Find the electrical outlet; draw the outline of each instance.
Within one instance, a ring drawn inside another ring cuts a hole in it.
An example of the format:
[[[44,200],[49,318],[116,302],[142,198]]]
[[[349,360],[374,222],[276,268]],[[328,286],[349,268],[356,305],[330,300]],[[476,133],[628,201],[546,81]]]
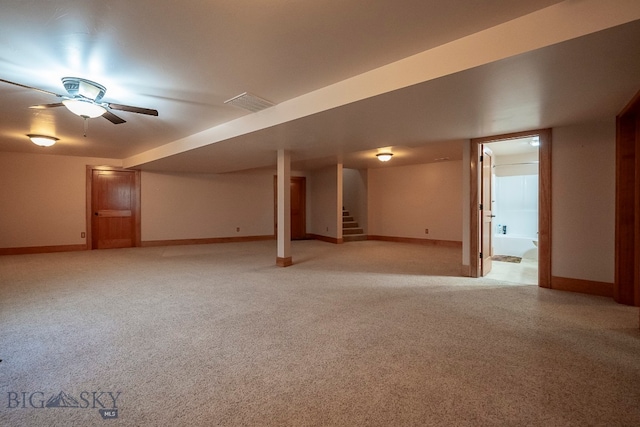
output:
[[[85,232],[81,232],[81,238],[85,238],[86,237],[86,233]]]
[[[236,231],[239,232],[240,232],[240,227],[236,227]]]
[[[425,234],[429,234],[429,229],[427,228],[425,228]]]

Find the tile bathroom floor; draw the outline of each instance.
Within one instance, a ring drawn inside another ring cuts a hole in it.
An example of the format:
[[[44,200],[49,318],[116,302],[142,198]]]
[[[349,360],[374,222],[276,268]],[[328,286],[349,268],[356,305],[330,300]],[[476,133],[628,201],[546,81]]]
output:
[[[538,285],[538,259],[523,258],[521,262],[517,263],[494,261],[492,263],[492,268],[489,274],[484,277],[491,279],[511,282],[515,284],[534,285]]]

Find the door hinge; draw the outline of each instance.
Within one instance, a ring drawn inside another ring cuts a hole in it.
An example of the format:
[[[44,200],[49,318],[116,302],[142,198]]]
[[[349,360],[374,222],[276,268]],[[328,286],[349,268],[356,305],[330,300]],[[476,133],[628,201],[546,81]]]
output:
[[[479,162],[483,162],[483,156],[481,155],[479,159]]]
[[[479,204],[479,210],[483,210],[483,204]]]
[[[479,258],[482,259],[483,259],[483,255],[481,251],[479,254]]]

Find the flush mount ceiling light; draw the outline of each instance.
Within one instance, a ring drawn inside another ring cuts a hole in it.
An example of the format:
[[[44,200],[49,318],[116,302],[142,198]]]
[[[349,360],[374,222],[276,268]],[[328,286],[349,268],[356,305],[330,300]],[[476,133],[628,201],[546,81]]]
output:
[[[382,162],[387,162],[392,158],[393,154],[391,153],[379,153],[375,156]]]
[[[61,101],[68,110],[77,115],[84,118],[95,118],[103,115],[106,111],[106,109],[100,105],[99,105],[87,100],[81,99],[68,99]]]
[[[232,105],[252,112],[257,112],[275,105],[269,101],[249,93],[245,92],[224,102],[226,104]]]
[[[27,135],[33,143],[39,146],[46,147],[48,147],[54,145],[58,140],[59,139],[54,137],[42,135],[33,134],[29,134]]]

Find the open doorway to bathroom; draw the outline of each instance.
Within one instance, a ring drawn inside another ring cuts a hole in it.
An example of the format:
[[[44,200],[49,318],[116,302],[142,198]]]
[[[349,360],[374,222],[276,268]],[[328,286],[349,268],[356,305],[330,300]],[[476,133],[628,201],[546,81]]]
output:
[[[530,233],[531,228],[522,227],[507,216],[494,221],[497,217],[493,211],[493,194],[488,202],[486,196],[487,186],[492,193],[494,189],[487,185],[487,178],[486,168],[483,163],[483,153],[493,144],[519,140],[527,145],[532,138],[539,142],[538,150],[537,209],[537,286],[551,288],[551,129],[542,129],[523,132],[472,139],[470,146],[470,230],[469,250],[470,262],[469,277],[479,277],[489,275],[493,269],[493,255],[504,255],[494,252],[494,240],[503,236],[515,235],[519,228],[522,233]],[[500,163],[507,165],[511,163],[526,163],[536,161],[516,158],[499,159]],[[529,236],[520,236],[529,240],[535,249],[536,234]],[[504,188],[513,190],[519,184],[509,184],[505,183]],[[518,274],[507,273],[513,283]],[[519,185],[532,180],[522,178]],[[528,257],[535,257],[535,252],[526,253]],[[490,170],[504,168],[508,166],[499,166]],[[512,242],[499,242],[499,249],[503,243],[514,243]],[[490,157],[493,163],[493,152]],[[498,202],[497,210],[501,209]],[[528,250],[524,249],[523,256]],[[502,150],[497,148],[498,153]],[[519,215],[523,214],[522,209]]]
[[[485,277],[493,279],[528,285],[538,285],[538,208],[539,186],[539,135],[525,137],[491,142],[484,144],[492,154],[491,179],[491,198],[492,226],[491,238],[493,247],[491,253],[492,269]]]

